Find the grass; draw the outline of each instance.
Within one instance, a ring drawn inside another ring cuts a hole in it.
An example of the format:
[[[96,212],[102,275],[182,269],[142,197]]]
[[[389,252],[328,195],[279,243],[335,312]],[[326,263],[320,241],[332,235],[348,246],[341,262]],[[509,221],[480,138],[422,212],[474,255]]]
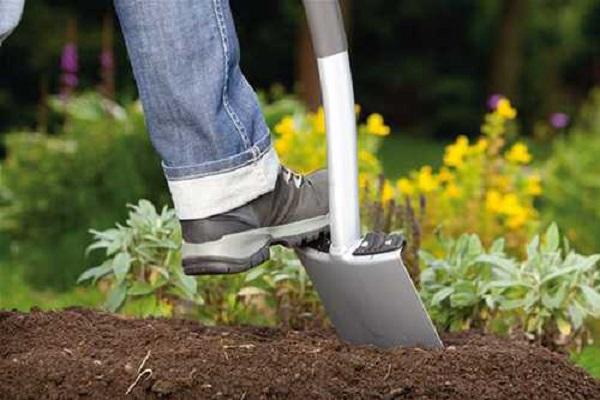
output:
[[[425,136],[409,135],[401,133],[394,133],[385,139],[384,143],[378,154],[382,162],[386,177],[395,180],[411,171],[424,165],[431,165],[434,169],[441,166],[444,152],[444,148],[449,142],[438,141]]]
[[[589,373],[596,378],[600,379],[600,347],[596,346],[590,346],[583,349],[581,353],[571,355],[572,360],[578,365],[583,368]]]
[[[3,261],[0,265],[0,309],[10,310],[15,309],[21,311],[29,311],[32,307],[37,307],[44,310],[51,310],[60,309],[72,306],[78,306],[92,308],[98,307],[103,302],[103,296],[95,288],[85,287],[76,287],[65,292],[57,292],[50,290],[34,290],[23,280],[22,268]]]

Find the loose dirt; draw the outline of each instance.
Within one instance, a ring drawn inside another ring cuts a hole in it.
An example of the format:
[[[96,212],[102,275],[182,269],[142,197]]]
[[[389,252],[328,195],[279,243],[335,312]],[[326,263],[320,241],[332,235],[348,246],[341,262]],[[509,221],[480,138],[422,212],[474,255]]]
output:
[[[331,331],[300,332],[256,327],[205,327],[191,321],[151,319],[125,319],[109,314],[86,310],[74,309],[60,312],[0,312],[0,399],[155,399],[472,399],[600,399],[600,383],[569,362],[565,356],[522,342],[511,341],[472,333],[445,337],[446,349],[435,351],[401,348],[385,351],[367,347],[356,347],[339,342]]]

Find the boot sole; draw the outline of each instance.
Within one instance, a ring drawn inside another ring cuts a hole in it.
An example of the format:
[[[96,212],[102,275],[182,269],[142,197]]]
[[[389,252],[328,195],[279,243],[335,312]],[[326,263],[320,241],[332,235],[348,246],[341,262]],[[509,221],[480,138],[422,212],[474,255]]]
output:
[[[211,275],[240,273],[262,264],[270,258],[269,247],[273,245],[282,245],[288,247],[300,247],[316,239],[322,234],[329,231],[329,214],[317,217],[295,222],[289,224],[256,229],[224,236],[218,240],[201,244],[183,243],[182,250],[182,263],[184,271],[187,275]]]

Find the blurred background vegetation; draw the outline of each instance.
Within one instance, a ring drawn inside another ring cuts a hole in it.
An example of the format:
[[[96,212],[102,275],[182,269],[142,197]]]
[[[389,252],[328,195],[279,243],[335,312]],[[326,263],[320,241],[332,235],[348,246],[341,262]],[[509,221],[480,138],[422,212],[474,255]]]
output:
[[[396,127],[413,134],[446,138],[455,132],[475,132],[487,95],[501,92],[519,105],[523,123],[529,127],[557,111],[573,112],[592,86],[600,81],[600,3],[595,0],[489,0],[476,2],[464,0],[343,0],[350,39],[357,97],[364,110],[381,112]],[[110,0],[37,0],[28,2],[22,24],[3,48],[0,63],[0,131],[10,127],[31,127],[46,123],[42,102],[47,94],[57,92],[60,86],[60,56],[65,42],[75,40],[79,48],[80,86],[89,88],[97,85],[101,78],[100,59],[102,47],[111,46],[114,50],[116,96],[120,99],[134,99],[136,92],[122,39]],[[312,109],[318,104],[318,89],[311,50],[300,2],[293,0],[275,2],[260,0],[250,2],[231,0],[241,41],[243,70],[256,88],[268,88],[274,83],[283,84],[289,91],[296,90]]]
[[[600,16],[600,0],[342,0],[351,49],[360,134],[362,214],[369,228],[401,230],[408,236],[407,263],[416,282],[422,271],[436,288],[421,289],[430,294],[464,286],[481,264],[455,265],[438,240],[440,235],[477,234],[477,253],[484,253],[494,239],[506,239],[506,257],[524,258],[525,244],[553,220],[578,253],[600,253],[600,111]],[[114,259],[98,252],[84,253],[92,238],[89,228],[105,230],[132,217],[125,205],[148,198],[159,210],[170,201],[158,160],[149,143],[133,77],[110,0],[29,0],[20,26],[0,49],[0,308],[62,307],[72,305],[99,307],[116,286],[133,291],[119,291],[126,313],[176,315],[178,302],[170,295],[155,296],[154,290],[164,284],[189,291],[182,309],[196,308],[195,317],[209,323],[301,323],[305,315],[322,313],[306,275],[290,253],[275,249],[272,262],[246,276],[197,280],[196,286],[175,276],[163,283],[154,274],[139,283],[136,273],[114,279],[107,272]],[[242,49],[242,67],[251,84],[260,91],[263,109],[282,159],[299,170],[309,170],[324,164],[324,131],[315,63],[300,0],[231,0]],[[505,315],[490,307],[493,317],[479,315],[482,299],[474,296],[464,312],[450,298],[436,299],[439,314],[451,318],[458,309],[460,317],[444,325],[466,327],[495,323]],[[567,320],[574,311],[563,304],[550,311],[542,333],[553,338],[577,337],[580,349],[600,326],[592,317],[585,335]],[[155,261],[135,260],[136,242],[120,246],[133,271],[150,267],[177,273],[177,258],[158,253]],[[431,253],[432,265],[448,264],[451,274],[434,279],[418,255],[421,248]],[[97,286],[77,287],[77,277],[90,266],[100,266]],[[573,357],[597,373],[597,346]],[[141,237],[153,242],[155,215],[149,212]],[[600,287],[600,269],[586,270],[589,287]],[[524,316],[511,315],[502,325],[510,327]],[[178,241],[175,228],[168,232],[168,241]],[[591,306],[583,314],[592,316],[600,311]],[[540,269],[561,268],[540,263]]]

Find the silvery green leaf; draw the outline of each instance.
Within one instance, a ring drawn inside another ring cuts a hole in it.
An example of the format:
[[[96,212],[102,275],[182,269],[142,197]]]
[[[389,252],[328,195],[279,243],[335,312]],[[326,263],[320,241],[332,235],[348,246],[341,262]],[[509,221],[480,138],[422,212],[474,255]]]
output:
[[[505,272],[510,274],[514,274],[518,272],[518,269],[516,264],[513,260],[503,257],[496,255],[487,255],[485,254],[478,257],[476,261],[491,264],[495,267],[499,268]]]
[[[542,252],[553,252],[557,251],[560,243],[560,236],[558,228],[556,223],[552,223],[547,230],[545,234],[545,240],[542,246]]]
[[[538,235],[536,235],[527,246],[527,257],[530,261],[531,260],[538,256],[538,251],[540,239]]]
[[[490,248],[490,253],[495,254],[503,254],[504,252],[505,242],[504,238],[500,238],[495,240],[492,244]]]
[[[563,302],[565,301],[567,292],[567,285],[561,285],[554,295],[551,294],[546,291],[543,292],[541,296],[542,304],[549,309],[553,310],[554,309],[559,309]]]
[[[600,294],[598,291],[587,285],[580,285],[581,290],[584,298],[586,302],[590,307],[596,314],[600,308]]]
[[[86,256],[90,254],[93,250],[97,249],[106,248],[109,246],[109,242],[104,240],[97,240],[86,248],[85,253]]]
[[[560,269],[545,276],[543,278],[541,281],[541,284],[545,284],[555,279],[572,274],[572,273],[581,269],[581,267],[577,265],[573,265],[575,266],[572,266]]]
[[[135,281],[127,291],[127,294],[131,296],[136,296],[145,295],[151,293],[156,289],[148,283],[146,282]]]
[[[105,262],[98,266],[89,269],[83,272],[78,278],[77,283],[80,283],[89,279],[93,279],[94,283],[98,279],[104,276],[112,271],[112,267],[110,262]]]
[[[513,310],[516,309],[521,308],[523,307],[525,303],[525,299],[503,299],[502,301],[501,299],[499,306],[500,310],[507,311]]]
[[[431,304],[432,306],[436,306],[438,305],[447,298],[454,292],[454,288],[450,287],[445,287],[434,294],[431,299]]]
[[[585,317],[585,313],[582,306],[576,301],[572,301],[574,302],[569,306],[568,311],[569,316],[574,328],[579,329],[583,324]]]
[[[122,282],[112,287],[108,294],[107,299],[104,306],[108,311],[112,312],[116,312],[122,305],[126,297],[127,293],[126,283]]]
[[[112,264],[112,268],[118,283],[121,283],[125,278],[129,270],[131,263],[131,256],[127,253],[118,253],[113,259]]]
[[[190,297],[196,295],[197,291],[197,281],[194,277],[186,275],[179,269],[177,269],[176,274],[179,282],[186,293]]]
[[[246,282],[250,282],[262,276],[266,271],[264,267],[263,266],[259,266],[259,267],[253,269],[248,272],[245,277],[244,281]]]

